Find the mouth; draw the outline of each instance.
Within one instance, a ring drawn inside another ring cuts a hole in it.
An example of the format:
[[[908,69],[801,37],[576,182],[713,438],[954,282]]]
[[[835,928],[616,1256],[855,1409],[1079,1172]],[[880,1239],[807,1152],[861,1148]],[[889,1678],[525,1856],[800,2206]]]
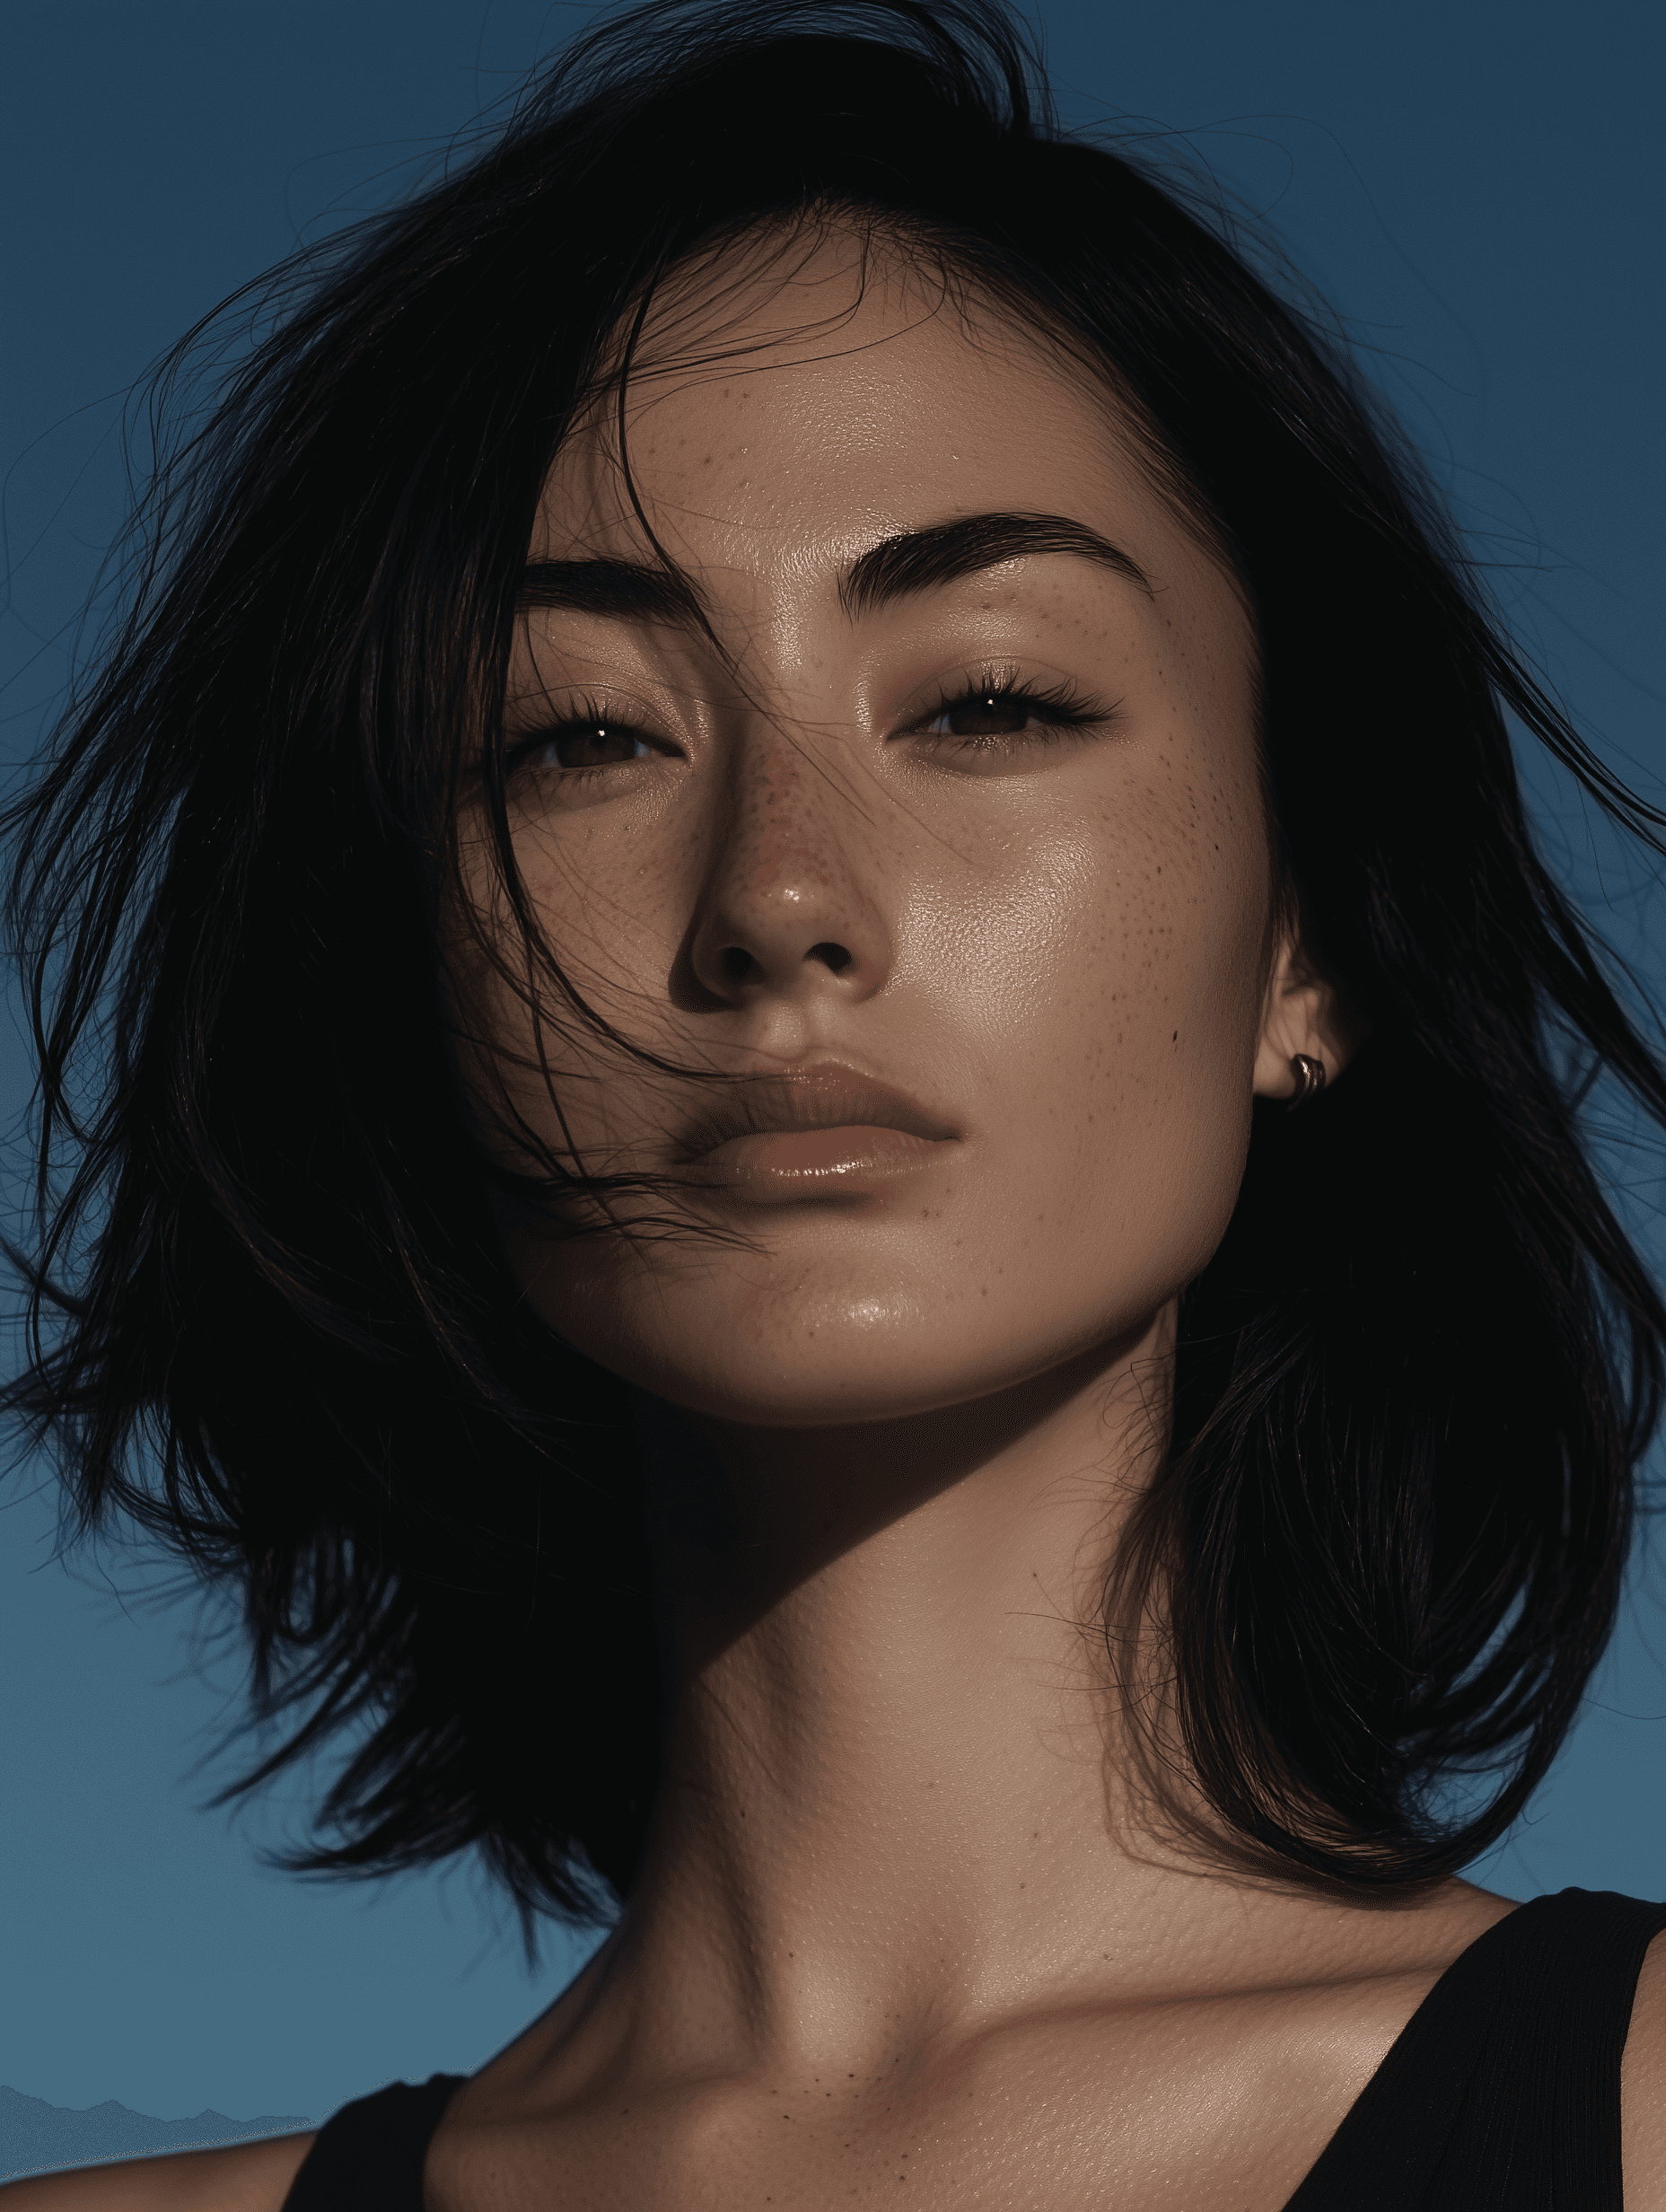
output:
[[[907,1095],[846,1066],[824,1065],[785,1075],[739,1078],[714,1090],[680,1133],[679,1153],[690,1181],[755,1203],[785,1203],[812,1198],[860,1198],[939,1160],[961,1134]]]

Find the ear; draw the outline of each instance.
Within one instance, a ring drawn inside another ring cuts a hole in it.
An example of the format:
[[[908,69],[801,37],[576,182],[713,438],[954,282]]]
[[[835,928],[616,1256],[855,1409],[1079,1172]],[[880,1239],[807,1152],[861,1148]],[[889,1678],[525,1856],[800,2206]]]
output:
[[[1298,1088],[1294,1058],[1302,1054],[1321,1062],[1328,1083],[1337,1077],[1364,1035],[1363,1026],[1349,1008],[1342,991],[1311,967],[1293,927],[1282,931],[1267,989],[1261,1031],[1253,1076],[1254,1095],[1269,1098],[1292,1098]]]

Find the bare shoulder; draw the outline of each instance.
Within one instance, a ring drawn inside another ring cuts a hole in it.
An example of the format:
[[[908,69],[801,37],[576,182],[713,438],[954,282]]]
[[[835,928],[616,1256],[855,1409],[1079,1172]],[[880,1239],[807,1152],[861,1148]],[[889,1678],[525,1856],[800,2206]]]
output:
[[[28,2178],[0,2186],[1,2212],[279,2212],[295,2175],[315,2137],[310,2133],[267,2137],[250,2143],[127,2161]]]
[[[1624,2199],[1627,2212],[1666,2212],[1666,1935],[1661,1935],[1650,1945],[1640,1976],[1621,2068]]]

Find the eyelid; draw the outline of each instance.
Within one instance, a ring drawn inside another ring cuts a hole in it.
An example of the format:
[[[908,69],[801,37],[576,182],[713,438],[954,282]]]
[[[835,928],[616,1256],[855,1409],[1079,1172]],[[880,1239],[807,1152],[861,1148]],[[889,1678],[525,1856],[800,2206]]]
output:
[[[684,750],[680,741],[669,736],[643,719],[643,703],[622,696],[617,709],[595,691],[575,691],[564,695],[558,689],[543,694],[544,715],[526,728],[504,729],[503,753],[504,770],[511,773],[526,756],[565,730],[602,725],[639,740],[669,758],[680,756]]]
[[[1098,699],[1065,675],[1050,683],[1025,674],[1019,663],[1002,661],[974,671],[969,665],[954,676],[943,675],[934,680],[931,696],[916,707],[906,708],[896,735],[914,735],[936,717],[983,697],[1008,699],[1031,707],[1044,719],[1050,715],[1057,726],[1089,726],[1115,719],[1118,703]]]
[[[1099,699],[1066,674],[1045,680],[1039,673],[1025,674],[1022,663],[1004,659],[941,674],[915,693],[915,703],[905,705],[892,731],[892,738],[916,735],[930,722],[958,707],[986,696],[1029,705],[1039,718],[1061,728],[1101,725],[1116,719],[1120,702]],[[542,695],[543,714],[530,725],[504,731],[503,759],[505,770],[512,771],[524,757],[564,730],[602,724],[637,739],[665,757],[681,757],[687,750],[683,741],[655,726],[665,719],[627,692],[609,699],[605,687],[597,690],[553,687]],[[523,694],[520,703],[523,707],[533,695]]]

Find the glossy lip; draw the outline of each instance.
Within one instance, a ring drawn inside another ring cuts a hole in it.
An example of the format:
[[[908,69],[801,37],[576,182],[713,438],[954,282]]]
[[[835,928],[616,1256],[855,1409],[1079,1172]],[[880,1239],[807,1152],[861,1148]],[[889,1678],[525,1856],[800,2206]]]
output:
[[[904,1093],[846,1066],[827,1064],[785,1074],[737,1078],[713,1088],[680,1131],[680,1153],[694,1181],[765,1203],[817,1195],[858,1194],[937,1159],[941,1146],[957,1141],[960,1133]]]

